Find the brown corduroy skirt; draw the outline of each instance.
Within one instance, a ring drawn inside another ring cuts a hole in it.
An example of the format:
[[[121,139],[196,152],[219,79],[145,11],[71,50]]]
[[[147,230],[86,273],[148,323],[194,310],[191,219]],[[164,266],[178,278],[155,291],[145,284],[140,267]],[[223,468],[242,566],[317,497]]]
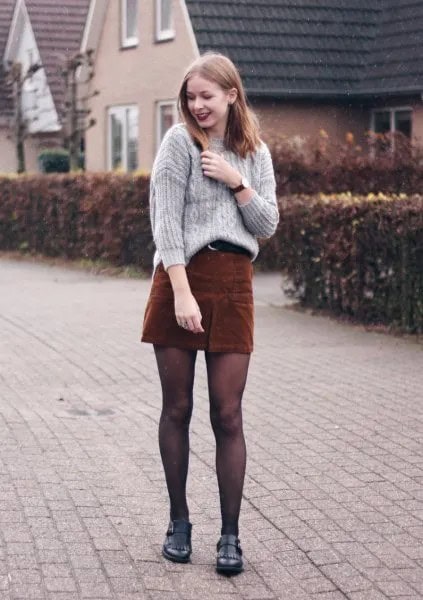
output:
[[[251,353],[253,349],[254,312],[252,286],[252,264],[250,258],[246,255],[213,250],[206,248],[196,254],[190,261],[186,269],[191,290],[201,310],[204,333],[195,334],[178,326],[175,315],[174,298],[169,276],[160,263],[154,275],[149,298],[146,306],[141,341],[161,346],[173,347],[190,350],[205,350],[211,352],[224,352]]]

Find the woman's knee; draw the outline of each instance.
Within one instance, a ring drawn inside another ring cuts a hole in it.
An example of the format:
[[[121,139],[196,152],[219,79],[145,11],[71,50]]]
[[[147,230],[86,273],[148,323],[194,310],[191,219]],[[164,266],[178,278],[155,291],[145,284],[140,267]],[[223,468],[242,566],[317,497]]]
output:
[[[185,425],[189,425],[191,419],[192,411],[192,399],[188,398],[179,399],[169,402],[164,403],[161,416],[162,422],[163,420],[184,426]]]
[[[210,411],[210,419],[214,431],[230,436],[237,435],[242,429],[242,415],[241,406],[233,407],[221,406],[219,407],[212,407]]]

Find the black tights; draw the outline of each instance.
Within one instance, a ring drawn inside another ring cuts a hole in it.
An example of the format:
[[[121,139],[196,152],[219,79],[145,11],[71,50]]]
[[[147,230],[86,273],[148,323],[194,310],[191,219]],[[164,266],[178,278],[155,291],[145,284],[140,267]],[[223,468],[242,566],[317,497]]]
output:
[[[247,376],[250,355],[234,353],[211,353],[205,352],[206,359],[210,405],[210,418],[216,441],[216,467],[219,489],[222,523],[222,534],[231,533],[238,535],[238,524],[246,465],[246,450],[242,424],[241,402]],[[163,404],[159,427],[159,444],[170,501],[170,519],[189,519],[189,513],[186,497],[186,486],[189,456],[189,427],[193,404],[193,389],[196,355],[196,351],[192,351],[154,346],[162,388]]]

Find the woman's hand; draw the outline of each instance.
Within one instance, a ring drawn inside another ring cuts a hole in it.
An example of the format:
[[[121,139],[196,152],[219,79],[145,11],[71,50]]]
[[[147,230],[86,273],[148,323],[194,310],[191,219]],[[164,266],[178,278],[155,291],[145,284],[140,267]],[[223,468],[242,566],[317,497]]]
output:
[[[201,161],[203,174],[214,179],[222,182],[232,188],[237,187],[241,181],[241,174],[233,167],[219,154],[208,150],[201,153]]]
[[[204,331],[201,325],[202,316],[198,305],[191,291],[184,264],[176,264],[168,267],[168,273],[171,283],[174,295],[175,315],[178,325],[194,333],[200,333]]]
[[[174,294],[175,302],[175,314],[178,325],[189,331],[196,333],[205,332],[201,325],[202,316],[198,305],[190,290],[185,290]]]

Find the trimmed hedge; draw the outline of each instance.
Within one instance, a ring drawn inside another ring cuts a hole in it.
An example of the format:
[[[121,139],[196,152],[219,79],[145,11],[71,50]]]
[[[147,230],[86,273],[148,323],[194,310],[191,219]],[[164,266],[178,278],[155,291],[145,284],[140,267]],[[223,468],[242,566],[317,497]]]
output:
[[[74,259],[85,258],[93,260],[104,260],[115,265],[136,264],[146,269],[150,269],[153,247],[148,208],[148,196],[149,182],[148,178],[103,173],[99,174],[77,174],[39,176],[26,176],[12,179],[0,177],[0,250],[23,250],[48,256]]]
[[[317,138],[295,144],[293,139],[279,137],[275,141],[269,140],[274,164],[278,195],[332,193],[350,192],[354,194],[365,195],[369,193],[412,194],[423,189],[423,147],[416,145],[411,148],[409,140],[400,134],[390,135],[373,134],[364,148],[355,144],[353,135],[348,133],[344,144],[336,144],[329,139],[323,129]],[[386,150],[394,144],[395,151]],[[369,146],[373,148],[373,152],[369,154]]]
[[[292,282],[293,291],[303,305],[349,315],[366,323],[392,324],[408,332],[423,332],[423,195],[404,196],[387,196],[383,194],[354,197],[347,193],[333,196],[289,196],[280,199],[281,218],[277,234],[263,245],[260,259],[268,268],[286,271]]]
[[[70,160],[69,153],[67,150],[60,148],[54,149],[44,149],[38,156],[38,163],[41,173],[65,173],[70,171]]]
[[[304,305],[347,314],[369,323],[394,324],[409,332],[423,332],[423,195],[385,195],[353,196],[347,193],[334,196],[285,196],[280,199],[281,219],[277,234],[264,242],[257,263],[263,270],[283,270],[289,275],[296,295]],[[107,173],[73,175],[26,176],[14,178],[0,178],[0,250],[17,250],[75,259],[103,260],[115,265],[136,265],[151,270],[153,247],[148,206],[149,181],[147,177]]]

